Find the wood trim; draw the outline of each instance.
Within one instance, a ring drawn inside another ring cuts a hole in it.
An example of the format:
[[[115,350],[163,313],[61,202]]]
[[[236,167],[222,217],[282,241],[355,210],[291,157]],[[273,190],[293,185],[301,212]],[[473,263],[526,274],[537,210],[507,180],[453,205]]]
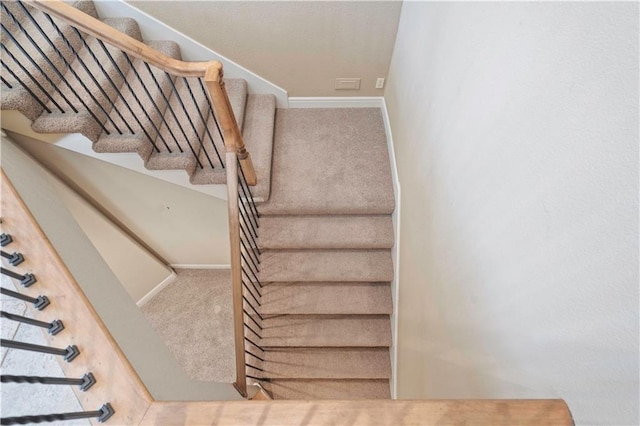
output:
[[[86,393],[73,388],[82,406],[88,410],[94,410],[107,402],[111,403],[116,413],[110,421],[116,424],[134,424],[140,421],[153,400],[151,395],[115,341],[74,278],[63,262],[3,171],[1,179],[3,230],[11,234],[14,240],[10,248],[23,254],[25,261],[16,268],[20,273],[33,272],[38,281],[27,289],[17,285],[19,292],[34,297],[45,294],[52,303],[41,312],[28,305],[34,318],[48,322],[54,319],[60,319],[66,328],[54,337],[42,331],[50,345],[63,348],[74,344],[78,346],[81,355],[69,363],[60,360],[60,364],[67,377],[81,377],[90,370],[98,382]]]
[[[31,5],[67,22],[83,32],[99,39],[155,66],[172,74],[185,77],[202,77],[208,72],[212,75],[222,72],[222,64],[218,61],[196,62],[184,62],[165,55],[151,48],[145,44],[117,30],[97,19],[67,4],[62,0],[34,0]]]
[[[351,426],[402,425],[461,425],[465,424],[503,426],[561,426],[574,424],[570,411],[564,401],[557,400],[386,400],[342,401],[276,401],[229,401],[225,402],[155,403],[151,405],[141,424],[146,425],[202,425],[206,424],[227,425],[253,424],[268,425],[330,425],[347,424]]]
[[[239,211],[238,181],[237,177],[238,169],[236,154],[235,151],[227,151],[226,156],[226,170],[227,176],[229,235],[230,239],[231,271],[233,314],[235,349],[236,379],[234,385],[239,392],[243,397],[247,397],[246,373],[245,368],[244,324],[241,262],[240,232]]]

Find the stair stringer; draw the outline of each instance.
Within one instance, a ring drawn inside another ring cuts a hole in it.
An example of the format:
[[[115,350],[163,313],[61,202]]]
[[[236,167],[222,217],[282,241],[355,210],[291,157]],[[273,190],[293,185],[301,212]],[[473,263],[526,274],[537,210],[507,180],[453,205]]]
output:
[[[210,184],[194,185],[190,182],[188,173],[184,170],[150,170],[146,168],[144,160],[136,153],[97,153],[92,148],[93,142],[85,136],[79,133],[69,134],[58,134],[52,133],[46,134],[34,132],[31,128],[31,120],[18,111],[12,110],[2,110],[2,128],[6,130],[30,137],[37,140],[53,144],[57,146],[77,153],[122,167],[196,191],[221,199],[226,200],[227,196],[226,184]]]

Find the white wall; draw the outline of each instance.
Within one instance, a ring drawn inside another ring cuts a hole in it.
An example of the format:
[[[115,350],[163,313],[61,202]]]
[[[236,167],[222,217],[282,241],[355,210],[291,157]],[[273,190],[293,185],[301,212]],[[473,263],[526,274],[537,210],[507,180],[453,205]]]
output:
[[[187,265],[229,265],[228,221],[226,201],[92,158],[19,134],[7,132],[22,148],[64,180],[71,181],[126,226],[129,230],[170,264]]]
[[[381,96],[384,89],[375,89],[377,77],[386,77],[397,29],[401,6],[401,1],[161,1],[127,1],[134,6],[235,62],[287,90],[290,96]],[[335,79],[341,77],[361,77],[360,91],[338,91],[334,89]],[[97,10],[102,14],[100,4]]]
[[[399,323],[398,398],[565,398],[578,424],[638,425],[638,3],[515,3],[450,3],[404,2],[385,99],[390,113],[402,188]]]

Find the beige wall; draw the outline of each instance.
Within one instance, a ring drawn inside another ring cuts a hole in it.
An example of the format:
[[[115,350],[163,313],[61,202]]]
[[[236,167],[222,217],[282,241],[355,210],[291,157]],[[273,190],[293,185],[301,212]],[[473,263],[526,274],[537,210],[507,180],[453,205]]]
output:
[[[386,94],[402,189],[400,255],[398,398],[565,398],[578,424],[638,425],[638,307],[638,3],[540,2],[408,2],[404,3]]]
[[[93,199],[161,257],[170,264],[229,265],[228,221],[226,201],[92,158],[19,134],[7,132],[22,148],[64,180],[72,182]]]
[[[376,77],[386,77],[394,43],[402,3],[398,1],[275,1],[128,1],[134,6],[235,62],[287,90],[290,96],[382,96],[384,90],[375,88]],[[335,91],[334,86],[335,78],[354,77],[361,78],[361,89],[357,91]]]

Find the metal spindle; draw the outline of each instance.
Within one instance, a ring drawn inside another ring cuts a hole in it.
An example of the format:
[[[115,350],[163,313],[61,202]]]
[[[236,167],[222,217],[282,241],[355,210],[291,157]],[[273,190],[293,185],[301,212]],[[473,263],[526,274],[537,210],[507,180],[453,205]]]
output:
[[[244,255],[241,250],[241,257],[244,261],[248,268],[251,273],[252,276],[257,280],[256,274],[251,266],[247,261]],[[244,273],[244,270],[243,271]]]
[[[160,138],[164,141],[161,135],[159,130],[155,124],[151,119],[145,108],[142,105],[135,92],[129,83],[124,74],[105,45],[102,41],[98,39],[99,44],[110,61],[119,74],[123,79],[124,83],[127,87],[136,101],[142,111],[146,116],[149,121],[154,128]],[[161,152],[157,146],[154,141],[144,127],[137,116],[129,106],[130,112],[138,124],[149,140],[156,152]]]
[[[260,378],[247,374],[246,373],[246,377],[256,380],[260,381],[264,381],[269,382],[270,380],[271,379],[264,378]]]
[[[213,119],[219,134],[224,147],[224,136],[219,124],[216,116],[213,110],[211,102],[209,98],[209,95],[202,81],[202,78],[197,78],[198,82],[202,92],[207,102],[209,113],[208,111],[207,118],[211,115]],[[224,162],[216,147],[216,153],[220,161],[222,168],[226,168]],[[215,144],[214,147],[215,149]]]
[[[2,82],[4,84],[10,89],[14,88],[13,87],[4,77],[0,76],[0,79]]]
[[[240,238],[240,242],[245,251],[249,254],[249,257],[252,261],[253,265],[254,265],[257,272],[259,272],[259,268],[258,266],[260,263],[258,256],[253,250],[249,250],[245,244],[244,240],[247,238]],[[256,258],[257,266],[255,262],[253,262],[254,257],[256,257]]]
[[[262,330],[262,327],[243,307],[243,312],[257,325],[260,330]]]
[[[14,291],[7,289],[3,287],[0,287],[0,294],[1,294],[34,304],[34,308],[40,311],[50,304],[49,299],[45,296],[41,295],[36,298],[30,297]]]
[[[19,280],[21,285],[25,287],[28,287],[37,282],[36,277],[30,273],[26,273],[23,275],[7,269],[1,266],[0,270],[1,274],[8,276],[15,279]]]
[[[5,339],[0,339],[0,346],[14,349],[58,355],[63,356],[64,361],[70,362],[78,356],[80,352],[76,345],[71,345],[64,349],[50,347]]]
[[[248,299],[243,294],[242,297],[245,302],[250,306],[256,315],[263,321],[264,321],[264,318],[262,316]]]
[[[265,371],[261,368],[254,366],[253,365],[246,362],[245,361],[245,365],[249,367],[259,371],[263,372]]]
[[[11,235],[6,233],[2,233],[1,235],[0,233],[0,246],[3,247],[13,242],[13,239]]]
[[[36,423],[71,420],[87,418],[97,418],[98,422],[102,423],[108,420],[115,412],[110,403],[106,403],[97,410],[95,411],[89,411],[51,414],[26,416],[12,417],[8,417],[0,419],[0,425],[19,425],[32,423]]]
[[[34,24],[44,39],[57,54],[64,63],[68,71],[72,73],[78,82],[86,92],[94,103],[95,103],[109,119],[108,114],[100,102],[99,102],[81,79],[72,66],[46,33],[20,1],[17,1],[27,16]],[[61,77],[65,83],[85,109],[94,119],[107,135],[111,134],[106,128],[104,124],[95,114],[78,94],[65,79],[61,76]],[[38,46],[38,49],[43,56],[44,54]],[[25,30],[19,25],[23,31]]]
[[[12,41],[29,61],[40,73],[51,86],[62,98],[76,114],[78,111],[75,107],[58,87],[58,85],[52,81],[48,75],[17,40],[6,28],[3,24],[0,24],[2,31],[7,34]],[[27,36],[37,48],[47,62],[61,79],[64,80],[63,76],[49,59],[48,57],[44,56],[44,53],[31,37]],[[6,7],[3,3],[1,8],[6,9]],[[27,76],[31,74],[27,72]],[[14,20],[16,19],[11,15]]]
[[[264,352],[264,348],[263,350],[262,347],[254,342],[249,338],[245,336],[244,335],[244,339],[263,352]]]
[[[166,104],[168,109],[172,115],[174,120],[181,132],[183,136],[185,141],[189,140],[183,128],[174,111],[168,98],[165,94],[155,75],[147,62],[143,62],[149,74],[152,78],[158,90],[161,94]],[[180,152],[184,152],[181,146],[178,143],[178,147]]]
[[[252,234],[249,233],[245,228],[243,221],[239,221],[241,230],[243,230],[246,238],[248,237],[250,241],[247,242],[249,242],[252,249],[255,249],[261,256],[261,253],[258,247],[255,239]]]
[[[163,113],[159,108],[156,103],[146,86],[146,85],[126,52],[122,51],[124,57],[128,63],[132,71],[135,75],[148,98],[151,103],[159,115],[162,121],[165,125],[177,146],[179,147],[179,144],[176,138],[166,120]],[[162,139],[166,148],[169,153],[173,153],[164,139]]]
[[[203,123],[204,128],[209,137],[211,141],[212,146],[217,154],[217,150],[212,137],[207,126],[207,123],[201,112],[198,104],[189,83],[187,78],[183,77],[184,82],[200,118]],[[212,169],[215,168],[204,146],[203,141],[204,137],[199,139],[201,149],[204,153]],[[220,158],[219,153],[218,156]]]
[[[92,373],[86,373],[83,377],[78,379],[68,378],[47,377],[35,376],[2,375],[0,378],[0,383],[20,383],[54,385],[78,385],[82,391],[86,391],[97,382]]]
[[[65,328],[61,320],[54,320],[50,323],[45,322],[22,316],[9,313],[4,311],[0,311],[0,317],[6,318],[10,320],[36,326],[47,329],[49,334],[53,335],[57,334]]]
[[[111,104],[111,108],[117,112],[123,120],[122,116],[117,109],[113,101],[103,88],[89,69],[84,61],[76,50],[56,24],[51,17],[51,16],[45,13],[45,15],[58,34],[65,43],[67,47],[73,54],[87,74],[105,98]],[[123,133],[110,116],[105,109],[101,107],[107,118],[114,126],[114,127],[119,134],[123,134]],[[85,41],[86,50],[90,50]],[[78,75],[72,70],[75,76],[79,79]]]
[[[104,68],[101,61],[97,57],[84,38],[78,29],[74,27],[72,27],[75,33],[86,49],[92,57],[94,61],[99,67],[102,73],[107,80],[110,84],[113,89],[120,97],[127,108],[131,112],[132,116],[134,113],[119,89],[114,82],[112,78]],[[115,109],[122,121],[133,135],[135,132],[127,120],[123,116],[118,109]],[[49,15],[45,15],[50,19]]]
[[[240,171],[241,181],[241,182],[247,190],[249,195],[250,205],[253,209],[256,217],[259,218],[261,217],[257,209],[257,207],[250,188],[247,182],[246,177],[239,161],[240,160],[237,160],[238,164],[238,170]]]
[[[248,227],[252,230],[252,235],[256,238],[258,238],[258,234],[255,226],[252,220],[251,221],[251,217],[243,203],[240,199],[239,206],[240,215],[246,225],[248,222]]]
[[[257,332],[250,326],[245,322],[244,325],[246,327],[257,336],[260,338],[261,338],[261,334],[260,334]]]
[[[10,254],[9,253],[2,250],[0,250],[0,255],[5,258],[9,260],[8,261],[12,266],[16,266],[23,262],[24,258],[22,254],[17,252]]]
[[[264,359],[256,355],[245,349],[245,353],[250,355],[254,357],[263,362],[265,361]]]
[[[259,300],[258,301],[259,296],[255,296],[249,287],[245,282],[243,279],[242,282],[243,286],[247,289],[248,293],[251,295],[258,305],[260,308],[261,304]]]
[[[3,50],[24,73],[57,108],[63,113],[65,112],[62,108],[54,99],[23,65],[3,43],[1,46]],[[37,102],[49,113],[52,112],[28,86],[2,61],[2,64],[8,71]]]
[[[166,71],[165,74],[171,84],[172,90],[177,99],[181,106],[185,116],[188,120],[191,127],[194,133],[194,135],[198,136],[198,133],[193,122],[175,85],[175,84],[169,74]],[[204,167],[198,156],[194,150],[188,139],[187,142],[200,168],[203,169]]]
[[[258,289],[253,281],[246,272],[244,267],[242,265],[241,268],[242,271],[248,279],[252,286],[259,295],[262,296],[262,294],[260,290]],[[262,288],[261,286],[260,288]]]

